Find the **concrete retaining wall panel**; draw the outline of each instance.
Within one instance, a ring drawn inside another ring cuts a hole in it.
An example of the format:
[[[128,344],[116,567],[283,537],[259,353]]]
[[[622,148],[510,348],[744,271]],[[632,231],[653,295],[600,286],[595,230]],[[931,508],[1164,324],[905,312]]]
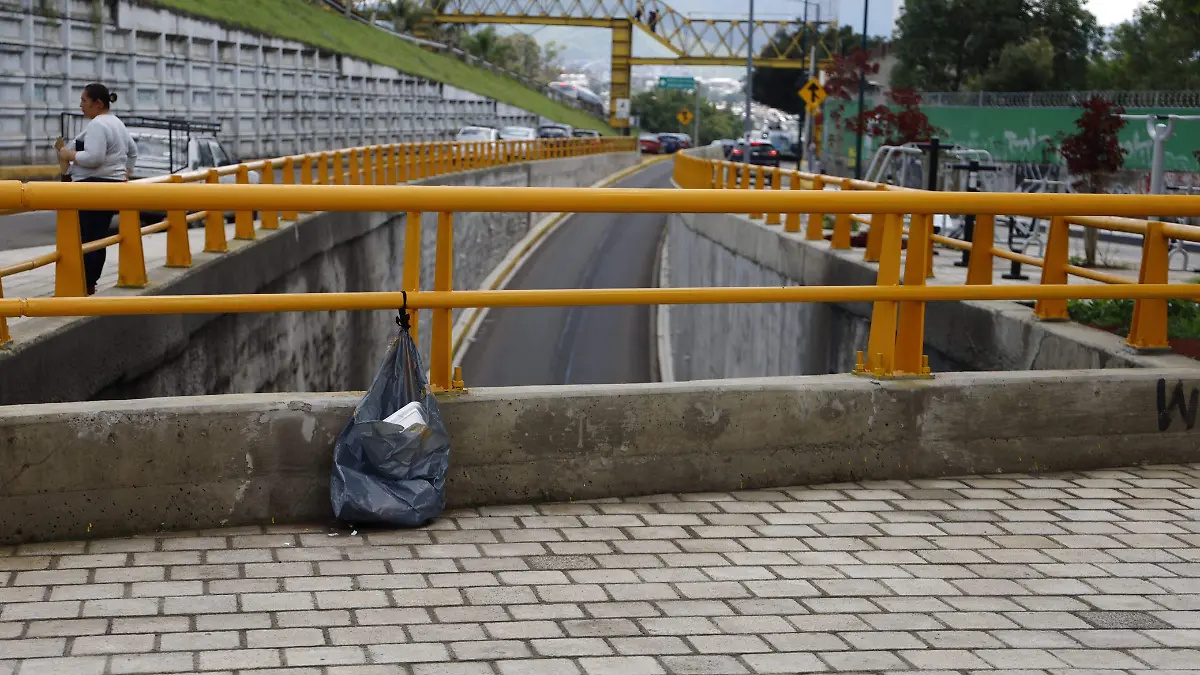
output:
[[[723,491],[858,480],[1089,469],[1151,463],[1193,462],[1200,458],[1200,436],[1172,401],[1177,387],[1187,402],[1200,384],[1194,370],[1117,369],[1113,370],[942,374],[931,380],[882,382],[846,375],[657,384],[480,389],[440,399],[452,443],[448,496],[450,507],[546,500],[560,501],[670,492]],[[332,444],[360,398],[355,394],[251,394],[241,395],[0,407],[0,466],[11,467],[0,487],[0,544],[268,522],[310,522],[330,519],[328,484]]]
[[[675,371],[677,379],[796,375],[848,372],[854,367],[856,351],[866,349],[871,313],[870,303],[749,305],[720,308],[687,305],[671,307],[670,316]],[[925,305],[925,348],[934,372],[1162,367],[1199,368],[1198,362],[1179,355],[1136,355],[1125,349],[1120,337],[1071,323],[1037,322],[1028,306],[1009,301],[942,302]],[[876,265],[862,262],[862,250],[834,251],[822,242],[813,242],[737,214],[670,214],[669,219],[670,245],[668,249],[671,287],[738,285],[737,274],[750,285],[801,285],[810,286],[875,285]],[[787,316],[780,330],[755,331],[755,340],[747,341],[735,326],[769,326]],[[793,350],[801,354],[777,359],[776,354],[787,354]]]

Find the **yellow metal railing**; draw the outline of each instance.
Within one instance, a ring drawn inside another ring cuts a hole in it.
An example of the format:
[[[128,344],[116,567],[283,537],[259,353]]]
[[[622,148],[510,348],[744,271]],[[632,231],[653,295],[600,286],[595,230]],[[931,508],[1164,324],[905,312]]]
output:
[[[1011,210],[1014,196],[983,193],[931,193],[909,190],[856,189],[849,191],[708,189],[698,190],[461,187],[349,185],[335,187],[308,185],[90,184],[0,182],[0,208],[58,209],[61,223],[76,223],[78,209],[120,211],[124,222],[136,222],[137,210],[167,211],[169,224],[184,220],[186,211],[366,211],[408,212],[402,289],[390,292],[199,296],[76,297],[0,299],[0,317],[345,310],[395,308],[406,305],[416,319],[417,310],[432,310],[430,381],[434,389],[451,389],[459,379],[452,371],[451,310],[462,307],[798,302],[874,302],[868,352],[859,370],[883,377],[929,374],[922,350],[926,301],[1037,299],[1043,318],[1055,318],[1044,309],[1072,298],[1134,298],[1139,304],[1138,336],[1165,335],[1166,299],[1200,299],[1200,284],[1170,284],[1147,273],[1148,263],[1137,283],[1067,286],[1068,267],[1057,239],[1051,243],[1042,269],[1059,269],[1062,278],[1044,276],[1042,285],[992,285],[980,281],[962,286],[927,286],[930,221],[932,213],[998,214]],[[683,213],[762,213],[791,232],[799,232],[799,213],[819,222],[828,213],[845,229],[854,213],[871,213],[879,268],[877,285],[861,287],[702,288],[452,291],[454,212],[514,212]],[[1021,195],[1021,212],[1062,222],[1094,215],[1131,216],[1147,212],[1173,216],[1200,216],[1200,196],[1062,195]],[[421,213],[438,212],[432,291],[420,291]],[[696,172],[685,158],[681,183],[696,188],[699,178],[727,187],[729,178]],[[1151,223],[1147,239],[1195,235],[1198,229]],[[81,257],[77,231],[58,252],[58,264]],[[907,254],[902,256],[903,214],[912,214]],[[809,176],[811,184],[836,180],[829,177]],[[1064,236],[1061,223],[1054,231]]]
[[[219,184],[222,177],[233,176],[237,185],[250,185],[250,171],[260,172],[262,184],[275,184],[277,168],[283,185],[392,185],[450,173],[536,160],[583,156],[611,152],[631,152],[637,149],[635,138],[603,137],[597,138],[541,139],[524,141],[407,143],[349,148],[242,163],[211,169],[137,180],[120,187],[190,184],[197,186]],[[156,209],[167,214],[164,220],[142,227],[139,212],[124,200],[117,200],[110,210],[118,211],[118,234],[82,244],[77,210],[58,202],[0,206],[4,215],[40,209],[57,210],[56,251],[0,268],[0,298],[3,298],[3,278],[55,263],[55,297],[85,296],[83,255],[118,244],[118,287],[140,288],[148,284],[142,236],[165,231],[167,235],[166,267],[191,267],[192,257],[188,235],[189,224],[204,221],[204,252],[219,253],[229,250],[223,211],[215,210],[192,212],[173,202]],[[277,230],[281,220],[296,220],[307,211],[288,204],[277,210],[262,210],[253,205],[244,205],[236,210],[234,239],[256,239],[255,210],[260,211],[259,229]],[[10,341],[6,322],[0,317],[0,346]],[[141,205],[140,210],[156,210]]]
[[[753,166],[723,160],[707,159],[680,152],[676,157],[674,179],[680,187],[696,189],[782,189],[786,177],[788,190],[823,196],[808,201],[816,207],[807,211],[802,236],[809,241],[826,238],[824,196],[854,192],[845,196],[845,203],[858,204],[854,214],[838,210],[829,237],[831,249],[851,249],[852,220],[868,227],[863,260],[879,263],[877,284],[886,286],[900,283],[900,251],[907,239],[903,285],[920,287],[933,275],[932,250],[934,243],[970,252],[966,284],[972,286],[993,284],[993,258],[1002,258],[1041,268],[1041,285],[1066,285],[1070,276],[1116,285],[1168,285],[1168,251],[1171,238],[1200,243],[1200,227],[1126,217],[1154,212],[1162,217],[1188,215],[1196,210],[1196,202],[1186,203],[1181,196],[1126,195],[1119,208],[1111,195],[1072,195],[1073,209],[1051,212],[1036,207],[1054,200],[1055,194],[1034,199],[1011,193],[939,193],[773,167]],[[1143,235],[1141,263],[1138,278],[1125,277],[1069,264],[1069,227],[1073,225]],[[907,348],[918,331],[905,323],[904,303],[900,303],[900,323],[893,328],[895,308],[877,304],[873,314],[870,344],[859,370],[872,373],[917,372],[911,348],[900,362],[895,361],[895,352],[887,348],[892,330],[903,336]],[[1038,258],[995,246],[995,218],[1000,215],[1051,216],[1043,258]],[[1167,298],[1137,298],[1127,345],[1139,350],[1167,349]],[[975,214],[976,220],[971,242],[933,234],[933,213]],[[1067,300],[1078,296],[1038,297],[1034,313],[1039,320],[1068,321]],[[897,210],[876,205],[891,202],[880,194],[914,196],[913,208]],[[799,212],[787,213],[784,231],[801,234]],[[767,213],[765,224],[781,224],[780,213]],[[750,219],[763,219],[763,214],[750,212]],[[909,226],[903,226],[903,215],[909,215]],[[837,184],[838,192],[825,189]],[[1134,298],[1118,293],[1112,297]]]

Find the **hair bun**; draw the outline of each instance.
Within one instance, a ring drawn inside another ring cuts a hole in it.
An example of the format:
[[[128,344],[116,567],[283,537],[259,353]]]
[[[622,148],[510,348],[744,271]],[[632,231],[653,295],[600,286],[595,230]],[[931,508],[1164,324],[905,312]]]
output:
[[[118,99],[118,97],[116,93],[111,93],[109,97],[109,102],[111,103],[115,103]]]

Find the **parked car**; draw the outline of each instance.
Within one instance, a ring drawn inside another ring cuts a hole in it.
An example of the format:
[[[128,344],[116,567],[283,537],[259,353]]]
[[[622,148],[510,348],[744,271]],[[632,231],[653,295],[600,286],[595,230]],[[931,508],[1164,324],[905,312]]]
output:
[[[130,179],[147,178],[178,173],[187,173],[232,165],[239,163],[214,136],[199,134],[188,135],[139,130],[135,127],[130,129],[130,135],[138,147],[138,156]],[[166,217],[166,212],[141,211],[140,220],[146,224],[161,221]],[[261,184],[260,171],[252,170],[247,173],[248,184]],[[219,182],[225,184],[237,183],[237,176],[231,173],[220,177]],[[234,212],[226,212],[225,216],[228,221],[234,217]],[[203,221],[196,221],[191,226],[198,227],[203,225]]]
[[[594,138],[598,139],[601,135],[598,131],[590,129],[577,129],[572,130],[572,136],[578,138]]]
[[[639,147],[642,153],[649,154],[659,154],[661,151],[661,143],[657,135],[649,133],[644,133],[639,136]]]
[[[769,143],[761,141],[752,141],[750,145],[750,163],[756,165],[780,167],[780,153]],[[743,161],[746,145],[744,141],[739,141],[737,145],[731,149],[729,157],[730,161]]]
[[[571,137],[572,128],[565,125],[551,124],[539,125],[538,132],[538,138],[544,138],[555,139]]]

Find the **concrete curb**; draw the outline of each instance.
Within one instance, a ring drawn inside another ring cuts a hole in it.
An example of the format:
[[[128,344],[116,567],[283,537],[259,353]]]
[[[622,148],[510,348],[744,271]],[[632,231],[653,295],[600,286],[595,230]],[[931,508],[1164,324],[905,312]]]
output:
[[[1197,461],[1200,443],[1187,402],[1200,393],[1195,370],[1122,368],[1106,370],[946,373],[929,380],[879,381],[850,375],[741,379],[611,385],[482,388],[438,397],[454,450],[446,485],[449,508],[543,501],[563,501],[678,492],[712,492],[866,480],[1078,470]],[[42,540],[78,539],[251,524],[327,521],[331,518],[329,495],[332,445],[359,401],[359,393],[250,394],[11,406],[0,408],[0,465],[8,468],[0,485],[0,545]]]
[[[515,275],[562,222],[574,214],[568,213],[553,213],[539,221],[522,240],[512,247],[504,259],[481,284],[478,290],[504,290]],[[452,366],[460,366],[474,338],[491,308],[467,308],[461,313],[452,330]],[[667,156],[651,158],[612,174],[589,186],[591,188],[601,188],[664,160]]]

